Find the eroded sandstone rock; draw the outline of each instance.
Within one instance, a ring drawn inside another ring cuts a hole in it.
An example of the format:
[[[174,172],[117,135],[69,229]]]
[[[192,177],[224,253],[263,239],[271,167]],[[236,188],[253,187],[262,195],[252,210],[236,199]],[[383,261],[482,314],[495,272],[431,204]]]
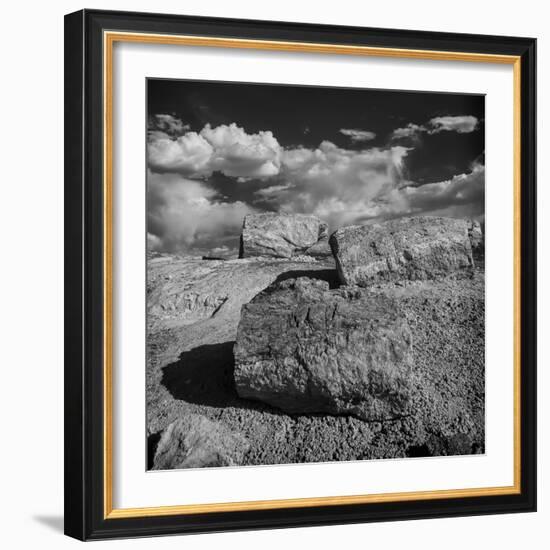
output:
[[[368,286],[377,281],[433,279],[453,273],[469,270],[473,267],[469,220],[421,216],[359,226],[350,226],[339,229],[330,236],[330,243],[335,259],[341,282],[348,285]]]

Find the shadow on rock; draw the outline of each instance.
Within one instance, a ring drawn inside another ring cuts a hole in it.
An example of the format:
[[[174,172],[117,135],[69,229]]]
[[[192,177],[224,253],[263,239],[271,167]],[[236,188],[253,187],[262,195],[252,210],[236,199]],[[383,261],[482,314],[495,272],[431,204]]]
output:
[[[334,289],[340,287],[340,282],[338,278],[338,273],[336,269],[324,269],[320,270],[294,270],[285,272],[279,275],[275,280],[273,284],[281,282],[290,279],[305,277],[325,281],[329,283],[329,288]]]

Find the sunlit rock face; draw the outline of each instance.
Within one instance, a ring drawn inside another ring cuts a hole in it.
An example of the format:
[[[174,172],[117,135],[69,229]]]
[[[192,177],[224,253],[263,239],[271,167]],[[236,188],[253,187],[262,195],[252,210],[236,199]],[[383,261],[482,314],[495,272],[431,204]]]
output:
[[[280,258],[289,258],[306,253],[312,247],[320,241],[326,241],[328,225],[314,216],[299,214],[267,213],[246,215],[244,219],[241,237],[240,254],[241,258],[268,256]],[[313,251],[323,254],[320,248]]]
[[[345,288],[330,290],[327,282],[306,278],[288,280],[267,289],[243,307],[235,349],[235,380],[237,392],[243,397],[259,399],[291,413],[324,412],[336,414],[354,414],[366,420],[380,420],[391,419],[407,413],[409,400],[412,351],[412,336],[408,324],[391,297],[380,294],[374,295]]]
[[[473,266],[472,250],[468,220],[434,217],[412,217],[359,226],[350,226],[339,229],[330,236],[330,243],[335,259],[341,282],[350,285],[368,286],[377,281],[435,279],[454,273],[470,273]]]

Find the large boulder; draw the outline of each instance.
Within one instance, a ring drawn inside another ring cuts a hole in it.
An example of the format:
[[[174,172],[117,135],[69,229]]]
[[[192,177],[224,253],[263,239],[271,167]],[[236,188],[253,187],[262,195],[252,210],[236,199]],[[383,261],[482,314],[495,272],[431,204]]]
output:
[[[304,253],[318,242],[327,239],[327,224],[323,222],[314,216],[299,214],[271,213],[250,214],[244,217],[241,239],[239,257],[244,258],[262,256],[268,256],[280,258],[290,258]]]
[[[409,401],[412,348],[412,336],[406,319],[401,316],[391,297],[385,296],[363,296],[356,291],[343,288],[330,291],[328,282],[307,278],[299,278],[281,282],[269,288],[243,307],[234,351],[235,359],[234,375],[237,392],[241,397],[258,399],[291,413],[327,412],[337,414],[354,414],[367,420],[384,420],[407,414]]]
[[[159,470],[240,465],[246,452],[250,449],[248,442],[241,434],[232,432],[219,422],[212,421],[202,415],[194,414],[189,414],[169,424],[163,432],[157,446],[154,458],[153,469]]]
[[[356,416],[364,420],[381,422],[384,428],[371,444],[382,445],[384,450],[380,456],[447,454],[468,454],[484,448],[484,279],[476,273],[472,279],[448,278],[435,281],[407,281],[399,284],[387,283],[368,288],[345,287],[329,290],[326,282],[304,278],[277,283],[268,288],[243,308],[234,350],[235,358],[234,376],[237,392],[243,397],[263,401],[293,414],[322,413]]]
[[[473,267],[472,248],[470,240],[470,228],[468,220],[421,216],[359,226],[350,226],[339,229],[330,236],[330,243],[341,282],[348,285],[368,286],[377,281],[433,279],[453,273],[468,271]]]

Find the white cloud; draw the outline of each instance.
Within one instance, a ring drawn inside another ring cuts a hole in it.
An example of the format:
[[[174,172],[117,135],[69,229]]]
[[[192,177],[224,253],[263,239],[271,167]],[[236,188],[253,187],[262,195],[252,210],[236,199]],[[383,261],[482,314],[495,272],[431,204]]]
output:
[[[362,151],[354,151],[340,148],[326,140],[315,150],[300,148],[285,151],[282,157],[281,176],[292,185],[278,188],[275,193],[278,205],[283,211],[311,213],[319,216],[329,223],[333,229],[356,220],[377,214],[379,207],[374,204],[375,199],[401,185],[403,162],[410,149],[399,146],[386,149],[374,148]]]
[[[469,133],[474,131],[478,125],[478,119],[470,115],[462,116],[444,116],[431,118],[426,125],[419,125],[414,123],[410,123],[403,127],[395,129],[390,136],[391,141],[406,139],[417,140],[422,133],[435,134],[444,131],[453,131],[459,133]]]
[[[349,137],[354,142],[360,142],[373,140],[377,134],[371,131],[356,129],[339,129],[340,133]]]
[[[483,214],[484,206],[485,166],[476,163],[472,167],[472,172],[456,175],[449,180],[427,184],[417,187],[407,187],[402,189],[402,193],[408,204],[409,213],[439,213],[443,210],[453,211],[457,217],[460,212],[467,211],[469,216],[474,210],[476,216]]]
[[[148,191],[148,241],[155,250],[170,252],[196,247],[218,245],[225,237],[239,235],[244,216],[255,210],[241,201],[227,202],[218,199],[215,191],[199,181],[187,179],[178,174],[156,174],[149,172],[147,181]]]
[[[149,134],[148,153],[149,166],[155,173],[176,172],[188,177],[195,178],[207,177],[217,171],[231,177],[237,177],[243,180],[254,178],[266,178],[279,174],[281,147],[270,131],[249,134],[235,124],[223,125],[213,128],[208,123],[199,133],[189,132],[174,139],[162,132],[153,132]]]
[[[346,225],[367,222],[374,219],[382,219],[419,214],[429,214],[456,217],[482,217],[484,208],[484,196],[485,170],[483,165],[477,163],[472,166],[471,172],[457,175],[449,180],[417,186],[404,179],[402,171],[404,161],[410,149],[403,147],[397,147],[356,152],[341,149],[326,141],[316,150],[299,149],[287,152],[283,158],[282,173],[288,180],[293,182],[293,186],[281,186],[267,193],[282,211],[312,213],[329,223],[331,230]]]
[[[478,119],[473,116],[468,115],[464,116],[445,116],[432,118],[429,123],[432,129],[428,133],[433,134],[443,131],[454,131],[458,133],[469,133],[474,131],[477,127],[478,123]]]
[[[149,168],[157,173],[172,172],[189,177],[201,177],[212,174],[211,161],[214,150],[208,141],[195,132],[189,132],[175,139],[169,137],[155,136],[149,141],[147,150]]]
[[[426,131],[426,127],[412,123],[409,123],[407,126],[400,128],[395,129],[391,134],[390,139],[395,140],[407,138],[414,138],[418,136],[422,132]]]
[[[228,176],[244,178],[263,178],[273,176],[279,173],[281,148],[271,131],[261,131],[256,134],[248,134],[234,123],[229,125],[221,125],[213,129],[208,123],[199,134],[213,147],[213,156],[210,163],[212,170],[221,172]]]
[[[275,185],[258,189],[254,194],[264,199],[276,198],[282,192],[292,187],[292,184],[286,183],[287,184]]]

